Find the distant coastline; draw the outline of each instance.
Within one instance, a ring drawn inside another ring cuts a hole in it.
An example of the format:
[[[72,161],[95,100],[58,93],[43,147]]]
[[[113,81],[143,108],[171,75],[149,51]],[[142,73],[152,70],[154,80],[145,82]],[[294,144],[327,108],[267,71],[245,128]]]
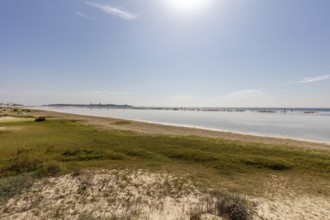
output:
[[[46,107],[48,106],[51,107],[81,107],[98,108],[132,108],[134,107],[126,104],[125,105],[109,104],[104,104],[98,103],[100,104],[54,104],[42,105]]]
[[[98,103],[100,104],[55,104],[41,105],[44,107],[67,107],[90,108],[99,108],[120,109],[124,109],[147,110],[162,110],[185,111],[213,111],[234,112],[238,112],[251,111],[265,113],[275,113],[280,112],[284,113],[295,112],[302,112],[306,114],[310,114],[318,112],[330,112],[330,108],[300,108],[278,107],[274,107],[276,108],[270,107],[168,107],[146,106],[135,106],[124,104],[125,105],[111,104],[104,104]]]

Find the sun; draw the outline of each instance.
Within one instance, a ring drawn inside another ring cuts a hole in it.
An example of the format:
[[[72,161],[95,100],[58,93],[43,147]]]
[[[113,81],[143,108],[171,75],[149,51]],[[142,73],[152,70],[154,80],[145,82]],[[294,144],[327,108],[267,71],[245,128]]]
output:
[[[206,9],[206,8],[210,6],[213,0],[166,0],[167,4],[173,9],[171,10],[175,10],[181,13],[190,12],[195,12]]]

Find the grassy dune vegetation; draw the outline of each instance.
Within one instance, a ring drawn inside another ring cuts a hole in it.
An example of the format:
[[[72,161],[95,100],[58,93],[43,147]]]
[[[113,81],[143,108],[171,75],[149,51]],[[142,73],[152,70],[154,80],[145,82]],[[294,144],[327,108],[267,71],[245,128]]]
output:
[[[26,185],[26,178],[32,179],[47,176],[51,176],[78,171],[83,168],[97,167],[108,168],[142,168],[154,170],[166,170],[171,172],[188,176],[201,185],[219,188],[225,188],[229,191],[253,195],[264,192],[263,183],[275,175],[285,178],[297,188],[305,193],[321,193],[328,196],[330,176],[330,151],[306,149],[240,142],[191,136],[187,137],[158,135],[143,135],[128,131],[104,129],[85,124],[83,121],[67,119],[49,118],[45,121],[35,122],[33,117],[22,120],[0,122],[0,126],[6,127],[0,131],[0,187],[2,198],[9,197],[13,193],[10,188],[13,182],[18,185],[22,179],[22,186]],[[124,121],[117,123],[117,126],[125,126],[128,122]],[[14,187],[16,192],[20,187]]]

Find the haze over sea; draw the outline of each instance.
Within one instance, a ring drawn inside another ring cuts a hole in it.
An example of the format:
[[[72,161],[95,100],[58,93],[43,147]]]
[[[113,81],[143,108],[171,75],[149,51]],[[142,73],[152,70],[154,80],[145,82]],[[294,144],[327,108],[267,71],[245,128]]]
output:
[[[131,109],[101,108],[94,107],[92,108],[85,107],[38,107],[38,109],[48,110],[52,111],[85,115],[118,118],[157,123],[171,125],[193,127],[214,130],[225,131],[264,136],[290,138],[290,139],[307,140],[315,142],[321,142],[330,144],[330,109],[296,109],[284,111],[284,109],[259,109],[247,108],[233,109],[227,108],[214,111],[198,111],[198,109],[185,110],[163,110]]]

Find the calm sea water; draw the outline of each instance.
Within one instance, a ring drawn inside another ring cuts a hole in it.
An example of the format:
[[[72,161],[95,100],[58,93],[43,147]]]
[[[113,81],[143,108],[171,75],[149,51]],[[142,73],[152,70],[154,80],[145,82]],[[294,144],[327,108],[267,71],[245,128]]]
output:
[[[128,119],[157,123],[184,126],[195,127],[207,129],[226,131],[256,135],[308,140],[327,143],[330,144],[330,113],[329,109],[325,110],[316,110],[312,113],[305,110],[297,110],[284,112],[277,109],[273,112],[262,112],[251,109],[246,109],[243,111],[187,111],[161,110],[147,110],[125,109],[88,108],[69,107],[40,107],[39,109],[86,115]]]

